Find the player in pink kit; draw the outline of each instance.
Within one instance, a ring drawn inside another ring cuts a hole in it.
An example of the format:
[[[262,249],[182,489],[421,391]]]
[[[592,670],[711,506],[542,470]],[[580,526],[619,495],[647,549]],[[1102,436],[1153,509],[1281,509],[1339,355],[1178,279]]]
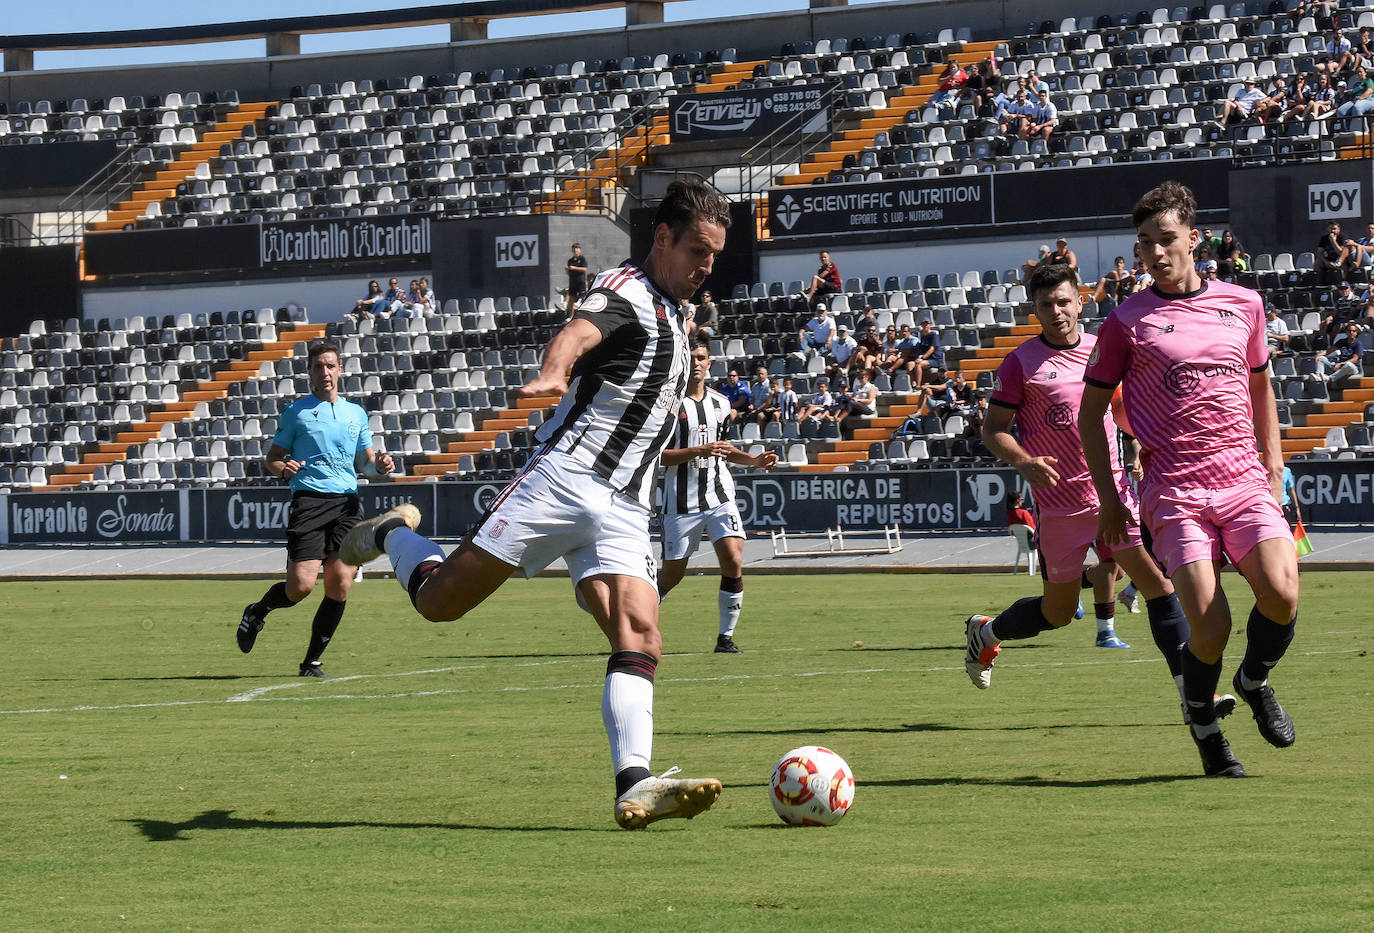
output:
[[[1088,364],[1079,421],[1084,450],[1101,503],[1100,534],[1110,542],[1130,538],[1135,520],[1116,490],[1108,438],[1099,425],[1119,383],[1129,420],[1142,447],[1141,513],[1153,537],[1153,550],[1170,575],[1192,628],[1182,655],[1183,689],[1192,733],[1208,776],[1242,777],[1246,773],[1221,732],[1210,701],[1220,677],[1223,653],[1231,628],[1230,610],[1219,579],[1223,551],[1250,585],[1256,600],[1247,624],[1248,648],[1233,681],[1236,693],[1249,703],[1262,736],[1278,748],[1294,744],[1293,724],[1266,680],[1292,640],[1299,590],[1295,547],[1280,508],[1283,465],[1276,408],[1270,381],[1262,302],[1255,292],[1215,280],[1202,281],[1190,257],[1198,242],[1195,200],[1187,187],[1168,181],[1141,198],[1133,212],[1141,253],[1156,282],[1119,305],[1099,329],[1097,346]]]
[[[995,619],[975,614],[966,621],[966,670],[975,686],[985,690],[990,684],[990,670],[1004,640],[1029,638],[1072,621],[1078,601],[1083,563],[1090,545],[1103,561],[1114,560],[1134,579],[1146,599],[1152,635],[1176,676],[1180,649],[1187,636],[1187,623],[1171,585],[1143,547],[1138,532],[1108,547],[1098,539],[1098,501],[1080,443],[1078,413],[1084,389],[1082,377],[1096,338],[1079,332],[1078,319],[1083,305],[1076,271],[1063,264],[1038,266],[1027,283],[1033,309],[1043,333],[1021,344],[1000,366],[983,432],[984,443],[995,455],[1015,468],[1033,489],[1039,521],[1044,595],[1020,599]],[[1118,501],[1133,502],[1129,479],[1119,466],[1114,425],[1104,408],[1096,415],[1113,463],[1113,491]],[[1234,698],[1225,698],[1223,716],[1234,704]],[[1014,420],[1018,434],[1010,432]]]

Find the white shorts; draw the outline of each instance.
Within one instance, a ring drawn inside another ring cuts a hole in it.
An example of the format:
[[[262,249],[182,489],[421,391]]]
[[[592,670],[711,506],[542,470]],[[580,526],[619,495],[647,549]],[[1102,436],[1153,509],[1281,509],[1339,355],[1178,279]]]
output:
[[[558,453],[536,454],[536,462],[507,486],[496,498],[486,518],[471,535],[473,544],[520,569],[528,579],[560,557],[566,561],[574,586],[587,577],[603,574],[624,575],[640,578],[657,588],[657,568],[648,530],[650,514],[643,506],[615,491],[605,479]]]
[[[744,538],[741,520],[735,503],[731,501],[706,511],[686,514],[663,513],[663,553],[665,561],[688,559],[696,550],[704,528],[712,544],[724,537]]]

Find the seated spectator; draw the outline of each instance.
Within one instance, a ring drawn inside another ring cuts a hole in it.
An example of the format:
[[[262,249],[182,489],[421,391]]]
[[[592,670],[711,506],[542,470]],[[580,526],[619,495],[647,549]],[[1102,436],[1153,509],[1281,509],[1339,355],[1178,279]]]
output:
[[[731,369],[728,374],[726,381],[719,386],[719,391],[726,397],[730,404],[730,419],[735,420],[741,420],[749,415],[751,404],[751,393],[749,387],[740,381],[738,370]]]
[[[842,291],[842,281],[839,270],[827,251],[822,250],[819,254],[820,266],[812,278],[810,284],[805,293],[808,303],[814,303],[817,298],[826,295],[836,294]]]
[[[1026,90],[1022,87],[1017,89],[1013,97],[999,103],[996,115],[1000,132],[1006,137],[1024,138],[1028,133],[1028,120],[1034,109],[1028,98]]]
[[[1211,248],[1204,245],[1200,249],[1195,265],[1196,270],[1203,279],[1213,279],[1217,276],[1218,265],[1212,254]]]
[[[900,338],[895,324],[890,324],[886,328],[882,338],[879,360],[875,367],[869,368],[882,368],[887,369],[894,360],[901,363],[903,354],[900,345]]]
[[[1224,102],[1221,115],[1214,121],[1220,128],[1225,129],[1229,124],[1242,122],[1250,118],[1258,102],[1264,99],[1263,93],[1257,89],[1253,78],[1246,78],[1243,82],[1243,87],[1237,93],[1235,98]]]
[[[356,300],[353,315],[359,319],[370,319],[377,313],[385,308],[387,303],[379,284],[376,280],[370,280],[367,287],[368,291],[366,297]]]
[[[1303,119],[1311,119],[1320,118],[1329,113],[1335,104],[1336,96],[1335,82],[1328,75],[1322,74],[1317,77],[1315,88],[1312,92],[1309,106],[1298,116]]]
[[[922,322],[916,348],[910,351],[910,358],[905,366],[915,387],[924,383],[927,372],[931,374],[944,368],[944,357],[938,334],[934,331],[931,321],[927,320]]]
[[[1271,88],[1267,95],[1257,102],[1252,113],[1254,117],[1262,122],[1266,122],[1279,119],[1287,107],[1288,88],[1281,77],[1275,77]]]
[[[1306,119],[1313,97],[1314,90],[1306,75],[1300,73],[1294,79],[1287,91],[1285,98],[1285,107],[1279,118],[1281,122],[1291,119]]]
[[[992,92],[1000,78],[1000,70],[994,56],[989,55],[977,64],[963,87],[963,96],[971,102],[975,108],[980,110],[994,98]]]
[[[1343,280],[1338,285],[1331,312],[1322,321],[1322,329],[1327,339],[1328,346],[1343,333],[1347,325],[1358,320],[1363,314],[1364,302],[1354,294],[1350,282]]]
[[[1225,229],[1223,233],[1219,244],[1214,251],[1217,262],[1218,277],[1230,282],[1238,271],[1245,271],[1248,267],[1250,256],[1230,229]]]
[[[402,307],[394,312],[395,316],[405,318],[422,318],[432,316],[433,312],[423,291],[418,280],[411,280],[405,297],[402,302]]]
[[[1021,276],[1017,283],[1024,285],[1029,279],[1031,274],[1039,265],[1045,261],[1052,251],[1048,245],[1041,245],[1038,249],[1038,254],[1037,258],[1029,259],[1020,267]]]
[[[695,315],[696,311],[696,306],[691,303],[688,298],[679,299],[679,312],[684,325],[684,329],[688,336],[694,333],[696,329]]]
[[[970,72],[960,66],[958,60],[951,56],[936,82],[937,89],[928,102],[943,114],[951,112],[955,109],[957,99],[970,76]]]
[[[718,335],[719,329],[719,306],[714,300],[711,291],[702,291],[694,321],[695,330],[704,334],[708,337],[714,337]]]
[[[1287,352],[1290,339],[1289,330],[1286,323],[1274,307],[1266,307],[1266,341],[1269,347],[1271,358]]]
[[[1360,331],[1359,325],[1352,322],[1346,326],[1345,336],[1341,338],[1328,350],[1319,351],[1316,358],[1320,374],[1332,381],[1339,381],[1349,377],[1362,375],[1362,358],[1364,349],[1359,339]]]
[[[870,324],[864,333],[859,335],[856,364],[859,369],[867,369],[876,366],[882,355],[882,339],[878,333],[876,324]]]
[[[869,325],[877,326],[878,322],[875,310],[870,306],[865,304],[853,329],[853,333],[866,333],[867,329]]]
[[[809,400],[801,408],[798,414],[798,420],[827,420],[831,417],[829,413],[834,404],[834,396],[830,393],[828,379],[822,378],[816,382],[816,390]]]
[[[1297,0],[1289,10],[1288,15],[1294,26],[1300,25],[1302,20],[1306,17],[1312,17],[1318,28],[1323,29],[1330,28],[1333,21],[1331,13],[1336,4],[1331,0]]]
[[[1023,525],[1028,527],[1031,547],[1038,547],[1038,542],[1035,519],[1032,513],[1024,507],[1024,495],[1018,491],[1008,494],[1006,508],[1008,529],[1014,525]]]
[[[835,330],[834,320],[829,316],[829,306],[824,302],[818,302],[815,306],[815,314],[797,334],[802,350],[818,353],[823,355],[828,352]]]
[[[838,325],[835,336],[831,344],[830,350],[833,362],[826,368],[831,378],[836,378],[840,375],[849,373],[857,361],[858,344],[850,334],[847,325]]]
[[[1042,87],[1038,90],[1036,103],[1032,106],[1030,115],[1022,124],[1020,138],[1028,140],[1034,136],[1047,141],[1057,125],[1057,107],[1050,101],[1047,88]]]
[[[1056,241],[1056,248],[1049,256],[1045,258],[1044,263],[1049,265],[1060,264],[1068,265],[1072,269],[1078,270],[1078,260],[1073,250],[1069,249],[1069,245],[1066,239],[1061,238]]]
[[[983,427],[987,417],[989,404],[987,394],[983,393],[977,396],[973,405],[966,416],[966,425],[964,433],[964,437],[981,439]]]
[[[974,407],[974,389],[962,372],[955,370],[942,386],[935,386],[931,402],[943,418],[951,414],[967,415]]]
[[[1339,282],[1346,278],[1347,270],[1353,271],[1355,264],[1354,255],[1358,247],[1347,237],[1342,234],[1339,223],[1333,221],[1328,224],[1327,233],[1319,239],[1314,253],[1316,269],[1323,283],[1329,285]]]
[[[910,353],[917,347],[917,338],[912,332],[910,324],[902,324],[898,335],[895,347],[896,352],[890,362],[884,364],[889,374],[894,374],[909,361]]]
[[[1312,66],[1316,74],[1326,74],[1332,78],[1353,66],[1354,53],[1352,44],[1338,24],[1334,25],[1321,54]]]
[[[1100,278],[1093,292],[1093,298],[1100,306],[1105,305],[1113,308],[1135,291],[1135,278],[1131,271],[1126,268],[1124,256],[1116,256],[1113,268]]]
[[[851,416],[857,415],[863,417],[870,416],[876,413],[878,392],[871,380],[874,374],[869,370],[858,370],[858,384],[849,391],[844,393],[837,399],[833,411],[834,419],[842,424]]]
[[[1360,117],[1374,109],[1374,79],[1364,66],[1355,69],[1355,74],[1350,84],[1347,100],[1335,109],[1333,115],[1333,132],[1351,132],[1355,117]],[[1366,127],[1362,120],[1358,128],[1362,132]]]
[[[772,419],[775,412],[774,395],[774,387],[769,378],[766,367],[760,366],[756,369],[755,378],[749,382],[750,402],[750,413],[761,425]]]
[[[387,317],[400,311],[404,308],[408,293],[399,286],[398,278],[392,277],[389,281],[389,286],[383,296],[386,302],[386,309],[375,312],[380,316]]]
[[[1043,85],[1042,80],[1038,73],[1035,69],[1030,69],[1026,75],[1026,85],[1029,98],[1033,101],[1037,96]]]

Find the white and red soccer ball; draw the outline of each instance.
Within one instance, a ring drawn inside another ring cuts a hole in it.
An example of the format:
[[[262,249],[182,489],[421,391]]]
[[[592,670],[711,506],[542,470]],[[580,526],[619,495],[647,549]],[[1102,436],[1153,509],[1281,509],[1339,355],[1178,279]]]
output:
[[[775,764],[769,782],[769,797],[774,809],[786,824],[804,826],[835,824],[847,813],[853,802],[855,786],[853,774],[845,760],[829,749],[817,746],[804,746],[789,751]]]

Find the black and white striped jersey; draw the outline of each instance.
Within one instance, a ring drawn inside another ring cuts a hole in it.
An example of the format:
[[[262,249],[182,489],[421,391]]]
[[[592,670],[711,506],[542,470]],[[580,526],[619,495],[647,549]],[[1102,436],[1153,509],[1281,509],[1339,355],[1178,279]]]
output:
[[[592,322],[602,333],[603,340],[574,364],[568,390],[552,416],[539,429],[535,438],[545,444],[544,449],[563,453],[607,480],[615,489],[649,509],[660,458],[674,426],[673,417],[685,389],[690,360],[683,323],[675,302],[658,290],[640,268],[628,263],[599,274],[572,317]]]
[[[663,506],[665,513],[683,515],[707,511],[720,505],[733,502],[735,497],[734,483],[726,459],[717,457],[699,457],[665,469]],[[689,448],[725,439],[728,430],[729,400],[722,394],[707,387],[703,399],[684,397],[679,406],[675,430],[667,448]]]

